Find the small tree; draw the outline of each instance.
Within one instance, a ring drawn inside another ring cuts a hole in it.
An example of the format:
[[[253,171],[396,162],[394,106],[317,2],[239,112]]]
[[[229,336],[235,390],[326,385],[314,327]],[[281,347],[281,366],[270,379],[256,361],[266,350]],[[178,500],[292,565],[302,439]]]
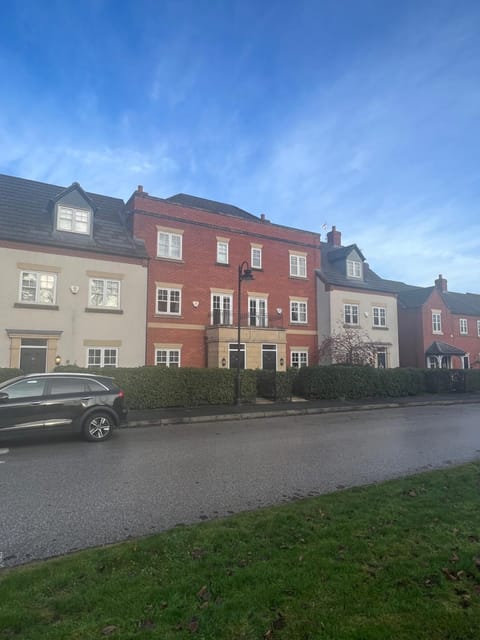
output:
[[[374,366],[376,353],[376,347],[372,342],[367,332],[357,328],[345,327],[330,336],[324,338],[319,348],[319,361],[325,363],[341,364],[353,366]]]

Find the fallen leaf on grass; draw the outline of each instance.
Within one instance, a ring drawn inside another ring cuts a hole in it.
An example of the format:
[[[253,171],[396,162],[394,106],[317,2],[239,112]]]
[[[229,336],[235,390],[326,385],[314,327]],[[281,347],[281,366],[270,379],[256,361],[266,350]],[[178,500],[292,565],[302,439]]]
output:
[[[115,632],[118,628],[118,626],[114,625],[108,625],[102,629],[102,634],[106,636],[110,635]]]
[[[187,629],[192,633],[196,633],[198,630],[199,626],[199,622],[197,618],[195,617],[193,617],[188,624]]]
[[[148,620],[142,620],[138,623],[138,627],[142,629],[147,629],[151,630],[155,628],[155,624],[152,620],[146,619]]]
[[[201,587],[201,589],[196,593],[197,598],[205,602],[205,601],[209,601],[211,599],[211,595],[209,591],[208,590],[206,585],[205,585]]]

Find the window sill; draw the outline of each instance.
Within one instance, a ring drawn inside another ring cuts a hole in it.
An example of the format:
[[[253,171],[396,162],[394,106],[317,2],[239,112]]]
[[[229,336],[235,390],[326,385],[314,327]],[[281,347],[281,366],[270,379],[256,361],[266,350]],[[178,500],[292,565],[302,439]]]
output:
[[[251,270],[253,270],[259,272],[263,272],[263,267],[257,267],[251,266]]]
[[[166,312],[158,312],[154,313],[155,317],[163,318],[180,319],[184,319],[184,316],[179,314],[175,314]]]
[[[55,311],[59,310],[59,306],[57,305],[52,305],[32,303],[23,303],[17,302],[13,304],[15,308],[33,309],[50,310],[55,310]]]
[[[289,274],[289,279],[296,280],[304,281],[308,281],[308,277],[306,276],[297,276]]]
[[[86,313],[98,313],[115,314],[120,315],[124,313],[123,310],[118,309],[102,308],[96,308],[86,307],[85,310]]]
[[[432,334],[435,335],[444,335],[443,332],[444,331],[432,331]]]
[[[229,267],[231,266],[230,263],[219,262],[217,261],[213,264],[215,264],[215,266],[225,267]]]
[[[290,325],[293,326],[308,326],[308,322],[296,321],[290,321]]]
[[[161,261],[171,262],[173,263],[184,264],[184,260],[181,258],[172,258],[168,257],[160,256],[157,255],[155,259]]]
[[[385,326],[378,326],[372,325],[372,330],[376,330],[387,331],[389,330],[389,327]]]

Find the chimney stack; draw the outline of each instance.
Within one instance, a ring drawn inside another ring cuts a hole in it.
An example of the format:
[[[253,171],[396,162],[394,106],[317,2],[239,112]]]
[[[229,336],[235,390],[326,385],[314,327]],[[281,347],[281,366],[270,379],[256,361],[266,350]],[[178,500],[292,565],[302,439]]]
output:
[[[331,231],[327,233],[327,240],[328,244],[332,246],[339,247],[341,246],[341,232],[337,231],[335,226],[332,226],[332,230]]]
[[[436,289],[442,292],[447,292],[448,289],[447,284],[447,280],[443,278],[442,274],[439,274],[438,279],[435,280],[435,285]]]

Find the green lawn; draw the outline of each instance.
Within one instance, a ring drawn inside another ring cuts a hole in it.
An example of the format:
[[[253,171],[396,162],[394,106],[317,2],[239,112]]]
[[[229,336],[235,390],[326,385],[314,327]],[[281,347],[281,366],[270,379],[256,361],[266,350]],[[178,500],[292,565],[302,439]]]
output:
[[[14,570],[0,571],[0,639],[33,639],[157,638],[163,640],[193,638],[236,640],[294,639],[465,640],[480,638],[480,462],[374,486],[341,492],[190,527],[182,527],[147,539],[81,553]]]

